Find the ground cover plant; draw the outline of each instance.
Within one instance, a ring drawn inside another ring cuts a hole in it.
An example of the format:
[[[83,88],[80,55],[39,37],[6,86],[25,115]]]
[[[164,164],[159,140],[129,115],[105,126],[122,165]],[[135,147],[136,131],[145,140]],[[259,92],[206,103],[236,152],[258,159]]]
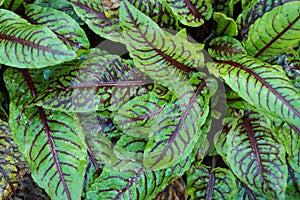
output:
[[[26,1],[18,0],[0,0],[0,64],[1,68],[0,151],[0,199],[12,198],[24,173],[29,173],[37,185],[43,189],[51,199],[261,199],[300,199],[300,75],[299,43],[300,37],[300,2],[288,0],[160,0],[135,1],[131,0],[73,0],[69,1],[45,0]]]

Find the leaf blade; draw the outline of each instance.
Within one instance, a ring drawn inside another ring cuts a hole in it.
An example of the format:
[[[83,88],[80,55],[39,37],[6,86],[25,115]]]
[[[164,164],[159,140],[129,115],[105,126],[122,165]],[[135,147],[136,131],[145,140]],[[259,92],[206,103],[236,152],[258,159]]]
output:
[[[70,46],[75,52],[80,48],[88,49],[90,45],[87,37],[85,33],[77,23],[77,22],[68,15],[63,12],[50,8],[42,7],[34,4],[30,4],[25,6],[25,14],[27,18],[32,24],[41,25],[45,25],[59,37],[65,44]]]
[[[57,64],[74,59],[76,56],[75,52],[71,50],[68,50],[66,46],[57,38],[55,34],[51,32],[48,28],[40,26],[31,25],[28,22],[12,12],[0,8],[0,21],[1,25],[0,32],[0,63],[20,68],[40,68]]]
[[[261,114],[252,112],[246,112],[244,116],[240,118],[236,126],[231,129],[228,134],[226,144],[227,142],[227,157],[226,159],[235,175],[251,189],[269,198],[274,198],[283,199],[284,197],[288,175],[285,158],[285,149],[282,143],[280,136],[277,135],[275,131],[271,129],[270,120]]]
[[[240,96],[252,105],[259,109],[263,110],[271,115],[279,117],[284,120],[299,127],[300,123],[300,111],[298,105],[299,105],[300,97],[298,92],[290,82],[282,68],[279,66],[273,66],[255,59],[245,56],[236,61],[218,61],[212,64],[210,70],[217,76],[221,76],[225,81],[234,91],[239,93]],[[234,79],[231,77],[233,76],[237,77]]]
[[[9,122],[12,130],[12,134],[19,148],[23,153],[30,165],[33,179],[54,199],[80,199],[82,188],[84,172],[86,164],[86,147],[84,141],[84,137],[73,116],[67,113],[44,110],[40,107],[26,107],[25,103],[29,99],[31,95],[36,95],[42,85],[43,75],[34,73],[30,74],[27,70],[23,70],[22,73],[12,69],[8,69],[5,74],[7,87],[10,93],[11,103],[10,101],[11,117]],[[19,78],[22,74],[25,80]]]
[[[248,38],[245,42],[245,46],[248,53],[253,56],[262,60],[266,60],[271,58],[281,52],[282,50],[294,45],[300,40],[300,18],[299,14],[300,10],[300,2],[297,1],[293,2],[289,2],[275,8],[268,12],[259,19],[249,28]],[[269,34],[265,34],[266,31]]]

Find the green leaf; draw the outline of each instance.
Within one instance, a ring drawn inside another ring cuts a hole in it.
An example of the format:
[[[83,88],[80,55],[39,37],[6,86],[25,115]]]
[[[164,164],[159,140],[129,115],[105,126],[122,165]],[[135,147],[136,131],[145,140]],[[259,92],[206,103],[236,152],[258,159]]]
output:
[[[289,175],[287,183],[286,195],[285,196],[286,198],[284,199],[294,200],[298,200],[300,197],[300,174],[298,170],[298,172],[294,170],[288,165]]]
[[[217,76],[221,76],[230,87],[249,103],[259,109],[273,116],[279,117],[283,120],[300,127],[300,110],[299,106],[300,100],[300,96],[297,90],[295,89],[286,76],[284,71],[280,66],[270,65],[253,58],[245,56],[236,61],[219,61],[216,63],[212,63],[208,69]]]
[[[33,71],[8,69],[5,73],[6,88],[8,88],[10,96],[10,119],[9,123],[13,137],[18,145],[19,150],[23,153],[31,168],[31,174],[36,183],[46,191],[52,199],[80,199],[82,190],[83,178],[87,161],[86,155],[87,149],[85,145],[83,132],[78,124],[74,115],[62,112],[57,112],[49,110],[45,110],[40,107],[26,107],[26,102],[40,91],[44,84],[43,73],[37,70]]]
[[[38,26],[29,24],[28,22],[12,12],[4,9],[0,9],[0,63],[15,67],[22,68],[40,68],[48,66],[57,64],[74,59],[76,56],[75,52],[68,50],[66,46],[56,37],[56,35],[47,28],[42,26]]]
[[[6,9],[14,11],[18,9],[24,1],[25,0],[4,0],[3,8],[4,7]]]
[[[256,199],[263,200],[267,200],[269,199],[253,191],[245,184],[239,181],[238,182],[237,187],[239,188],[239,192],[237,198],[235,199],[244,200],[252,200]]]
[[[94,183],[89,189],[87,193],[87,199],[94,200],[94,199],[105,200],[112,199],[125,200],[130,199],[134,200],[145,199],[152,199],[163,189],[170,183],[170,181],[179,177],[182,176],[185,171],[190,168],[193,158],[187,158],[182,162],[173,166],[174,167],[163,170],[148,171],[143,168],[137,169],[136,170],[118,171],[115,170],[110,167],[105,167],[101,175],[96,179]]]
[[[235,22],[232,18],[228,17],[224,14],[219,12],[214,12],[213,16],[213,20],[217,23],[216,34],[219,36],[233,36],[231,37],[237,36],[238,32],[237,28],[237,24]]]
[[[187,186],[188,194],[191,195],[191,199],[236,199],[238,189],[236,187],[235,178],[231,171],[226,169],[217,167],[218,168],[210,168],[204,165],[200,165],[200,166],[192,168],[187,174]]]
[[[210,43],[209,44],[210,48],[208,49],[209,55],[218,60],[235,60],[246,55],[247,55],[247,53],[240,42],[237,40],[231,37],[227,36],[222,36],[224,37],[219,37],[212,39]]]
[[[156,116],[160,114],[166,105],[171,99],[173,95],[169,92],[161,94],[154,92],[150,92],[142,96],[138,96],[134,98],[125,104],[118,110],[114,119],[115,124],[116,124],[129,135],[136,136],[142,138],[146,138],[151,137],[157,128],[158,124],[155,123]]]
[[[287,159],[291,168],[299,173],[300,173],[300,127],[296,127],[292,125],[289,125],[285,124],[282,128],[282,132],[285,136],[286,140],[285,144],[287,153],[288,154]]]
[[[256,20],[260,18],[274,8],[281,5],[295,0],[254,0],[256,1],[251,1],[238,17],[236,21],[237,22],[241,37],[242,35],[243,39],[247,39],[248,30],[249,32],[249,27],[253,25],[256,21]],[[244,2],[247,0],[244,0],[243,4],[247,4]],[[265,23],[264,25],[261,27],[265,27]]]
[[[284,147],[282,144],[283,139],[271,127],[269,119],[260,114],[252,112],[246,112],[244,116],[238,120],[237,124],[230,129],[227,136],[226,147],[227,145],[227,161],[235,175],[251,189],[271,199],[284,199],[288,174],[285,157],[286,152]]]
[[[34,3],[36,5],[43,7],[54,8],[52,9],[58,10],[67,14],[73,18],[75,20],[81,25],[83,25],[83,23],[79,17],[75,12],[72,6],[71,1],[51,0],[35,0]]]
[[[100,54],[84,61],[80,64],[64,64],[53,73],[51,80],[45,89],[31,101],[32,105],[38,105],[44,108],[63,111],[82,112],[87,112],[99,110],[103,111],[108,109],[112,111],[116,110],[133,96],[144,93],[149,85],[152,81],[141,73],[138,69],[133,66],[132,62],[123,60],[118,56]]]
[[[44,25],[46,26],[57,35],[59,39],[75,51],[76,51],[80,48],[89,48],[89,42],[87,37],[85,33],[73,18],[66,14],[60,11],[51,8],[47,8],[32,4],[30,4],[25,6],[25,12],[27,19],[33,24],[40,25]]]
[[[211,1],[207,0],[179,0],[175,1],[169,0],[165,0],[165,1],[172,9],[172,10],[181,23],[188,26],[197,27],[201,26],[204,22],[204,21],[209,19],[212,15],[212,5]]]
[[[4,0],[0,0],[0,6],[6,1]]]
[[[182,28],[179,24],[179,20],[175,17],[171,8],[162,1],[152,0],[145,1],[139,0],[128,0],[128,2],[129,2],[139,10],[149,17],[154,21],[161,27],[174,30],[179,30]]]
[[[191,87],[186,92],[182,92],[182,96],[181,96],[173,102],[166,105],[161,112],[155,119],[157,126],[153,135],[153,137],[149,138],[144,154],[144,165],[146,169],[151,169],[151,170],[167,168],[179,162],[187,157],[191,153],[197,141],[203,143],[203,141],[198,141],[202,134],[204,134],[201,129],[202,126],[205,122],[208,115],[209,107],[209,100],[210,98],[207,87],[205,86],[205,82],[197,77],[193,77],[190,81]],[[203,140],[205,140],[204,136]]]
[[[294,50],[290,49],[289,49],[286,51],[282,52],[277,56],[271,60],[272,63],[280,65],[283,67],[286,73],[286,74],[296,88],[300,91],[300,60],[299,53]]]
[[[71,0],[72,5],[74,9],[77,14],[89,27],[92,30],[97,34],[104,38],[109,39],[113,41],[118,42],[122,40],[121,34],[121,30],[118,22],[118,18],[108,18],[105,13],[104,10],[102,3],[96,0]]]
[[[236,92],[230,90],[226,92],[226,99],[227,105],[229,108],[233,108],[243,110],[256,110],[254,106],[250,105],[249,103],[239,96],[240,95]]]
[[[262,16],[261,18],[256,20],[252,27],[250,26],[247,40],[245,42],[245,47],[248,53],[253,56],[262,60],[267,60],[271,58],[279,53],[285,49],[299,42],[300,38],[300,2],[298,1],[286,3],[280,6],[276,7]]]
[[[120,9],[120,23],[124,31],[123,37],[126,42],[126,45],[131,57],[132,57],[136,66],[144,73],[151,77],[155,81],[160,84],[175,92],[177,88],[174,88],[174,83],[185,81],[187,82],[188,73],[198,67],[204,67],[204,58],[202,52],[203,45],[199,44],[195,45],[187,41],[187,37],[182,37],[183,33],[173,36],[164,31],[154,22],[126,1],[122,1]]]
[[[214,0],[213,7],[214,11],[217,12],[221,12],[225,14],[228,14],[229,10],[231,9],[232,5],[231,5],[229,0]]]
[[[14,144],[7,122],[1,121],[0,119],[0,148],[1,146],[0,155],[0,199],[4,199],[8,198],[9,195],[16,190],[18,186],[19,172],[24,169],[24,161],[21,156],[21,154],[18,150],[16,145]]]

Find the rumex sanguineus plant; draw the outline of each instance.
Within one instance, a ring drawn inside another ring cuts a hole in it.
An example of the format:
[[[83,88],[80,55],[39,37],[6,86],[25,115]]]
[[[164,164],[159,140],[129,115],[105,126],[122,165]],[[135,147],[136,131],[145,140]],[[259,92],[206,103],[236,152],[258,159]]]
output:
[[[300,199],[300,51],[300,2],[288,0],[214,0],[149,0],[145,1],[121,0],[75,0],[67,1],[47,0],[26,1],[0,0],[0,64],[1,68],[0,151],[0,199],[8,198],[18,188],[18,181],[24,171],[29,171],[34,181],[53,199],[251,199]]]

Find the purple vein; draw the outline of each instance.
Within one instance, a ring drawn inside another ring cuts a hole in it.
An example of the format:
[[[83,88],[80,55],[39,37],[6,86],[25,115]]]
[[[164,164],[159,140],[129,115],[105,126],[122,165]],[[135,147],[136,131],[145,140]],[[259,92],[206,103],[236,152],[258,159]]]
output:
[[[38,110],[40,117],[43,123],[43,128],[45,131],[47,135],[48,141],[47,141],[50,146],[52,155],[54,160],[55,165],[59,174],[59,178],[64,188],[64,190],[66,193],[68,200],[71,200],[71,194],[68,188],[67,183],[67,182],[64,178],[64,174],[60,165],[60,162],[57,154],[56,153],[56,148],[53,139],[51,135],[51,130],[49,124],[48,124],[46,115],[44,111],[41,107],[37,106],[36,106]],[[37,95],[38,94],[30,75],[27,69],[20,69],[21,73],[22,73],[25,80],[31,92],[33,97],[36,97]]]

